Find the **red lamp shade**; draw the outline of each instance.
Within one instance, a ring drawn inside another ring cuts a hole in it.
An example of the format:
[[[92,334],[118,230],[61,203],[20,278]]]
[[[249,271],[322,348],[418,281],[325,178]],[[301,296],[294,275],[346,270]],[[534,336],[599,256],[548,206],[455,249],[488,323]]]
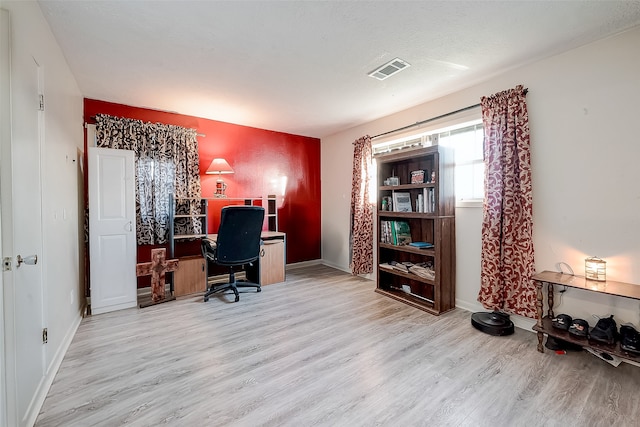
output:
[[[208,174],[230,174],[234,173],[234,171],[226,160],[222,158],[215,158],[213,160],[205,173]]]

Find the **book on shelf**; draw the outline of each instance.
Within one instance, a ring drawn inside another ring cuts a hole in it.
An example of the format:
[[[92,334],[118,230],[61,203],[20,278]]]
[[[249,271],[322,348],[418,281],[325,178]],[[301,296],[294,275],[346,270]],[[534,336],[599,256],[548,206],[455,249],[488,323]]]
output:
[[[398,263],[392,262],[392,267],[393,265],[394,270],[400,271],[406,273],[410,272],[409,271],[407,266],[401,263]]]
[[[412,212],[411,196],[409,192],[393,192],[393,207],[395,212]]]
[[[402,246],[410,244],[412,241],[411,233],[409,223],[406,221],[394,221],[394,227],[395,233],[394,244]]]
[[[391,225],[392,221],[381,221],[380,228],[380,241],[383,243],[390,244],[394,244],[393,242],[393,238],[391,229]]]
[[[382,220],[380,223],[380,234],[379,238],[381,243],[396,245],[409,245],[412,241],[410,227],[408,221],[394,221]]]
[[[379,267],[385,270],[392,271],[399,271],[405,273],[409,273],[409,269],[412,264],[410,263],[399,263],[395,261],[391,261],[387,263],[383,263],[379,264]]]
[[[399,271],[404,273],[413,274],[419,277],[430,280],[435,280],[435,271],[432,265],[428,263],[421,263],[415,264],[411,262],[402,262],[390,261],[386,263],[379,264],[379,267],[385,270],[392,271]]]
[[[434,188],[424,188],[423,191],[423,203],[424,201],[423,212],[426,213],[434,213],[435,211],[435,195]]]
[[[405,273],[409,273],[409,269],[413,264],[409,262],[402,262],[390,261],[389,264],[394,270],[400,271]]]
[[[414,264],[408,268],[409,272],[426,279],[433,280],[435,279],[435,272],[432,267],[422,264]]]
[[[421,249],[425,249],[432,248],[434,245],[432,243],[424,242],[412,242],[408,245]]]
[[[380,266],[379,267],[385,270],[392,271],[394,270],[394,266],[388,263],[382,263],[378,265]]]

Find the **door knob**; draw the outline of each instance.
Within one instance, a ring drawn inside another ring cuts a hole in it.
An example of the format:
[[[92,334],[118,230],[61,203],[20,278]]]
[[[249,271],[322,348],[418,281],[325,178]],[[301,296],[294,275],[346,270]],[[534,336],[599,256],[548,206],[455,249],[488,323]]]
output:
[[[37,264],[38,259],[37,255],[34,255],[28,256],[24,258],[20,255],[18,255],[17,258],[17,268],[18,266],[19,268],[22,263],[29,265],[33,265]]]

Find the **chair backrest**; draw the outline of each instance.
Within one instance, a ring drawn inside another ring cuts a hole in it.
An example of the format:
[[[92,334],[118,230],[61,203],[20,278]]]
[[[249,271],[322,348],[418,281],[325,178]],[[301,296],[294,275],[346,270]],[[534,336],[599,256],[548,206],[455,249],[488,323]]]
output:
[[[253,206],[228,206],[221,209],[221,218],[216,243],[216,263],[223,265],[239,265],[248,263],[258,259],[260,250],[260,238],[264,219],[265,211],[263,207]]]

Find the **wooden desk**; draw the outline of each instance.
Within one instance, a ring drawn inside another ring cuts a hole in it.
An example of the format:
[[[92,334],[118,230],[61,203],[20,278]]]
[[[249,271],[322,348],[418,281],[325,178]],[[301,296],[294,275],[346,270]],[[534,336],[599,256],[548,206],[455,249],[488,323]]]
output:
[[[177,271],[174,274],[174,296],[179,297],[207,291],[206,290],[207,281],[206,274],[206,260],[200,255],[190,256],[180,258]]]
[[[246,276],[249,281],[260,284],[262,286],[283,282],[285,279],[286,255],[286,233],[274,231],[262,231],[261,236],[262,241],[258,262],[246,267]],[[210,234],[206,237],[215,242],[217,238],[217,234]]]
[[[544,353],[543,338],[545,334],[585,347],[607,352],[618,357],[639,362],[640,356],[629,353],[621,349],[618,341],[611,346],[583,338],[575,337],[567,332],[553,327],[552,320],[555,316],[553,311],[554,299],[553,294],[555,285],[563,286],[605,294],[640,300],[640,285],[611,281],[600,282],[586,279],[585,277],[549,271],[544,271],[531,277],[537,285],[537,323],[533,328],[537,333],[538,343],[537,350]],[[548,307],[547,317],[543,313],[543,283],[548,285],[547,291]]]

